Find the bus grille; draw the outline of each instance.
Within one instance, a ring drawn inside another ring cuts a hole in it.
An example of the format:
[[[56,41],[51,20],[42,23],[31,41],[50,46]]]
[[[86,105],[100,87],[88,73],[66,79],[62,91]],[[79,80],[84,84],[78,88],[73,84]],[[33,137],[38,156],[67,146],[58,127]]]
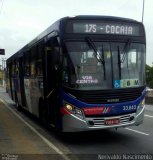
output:
[[[92,91],[87,91],[73,90],[69,90],[68,93],[72,94],[74,96],[79,100],[86,103],[93,104],[105,104],[118,103],[131,101],[135,100],[142,95],[142,93],[145,87],[140,87],[142,88],[132,88],[124,89],[110,90]]]
[[[105,125],[105,120],[107,119],[103,117],[101,118],[87,118],[87,120],[89,123],[89,125],[97,127],[100,126]],[[120,119],[120,123],[118,124],[124,124],[132,122],[134,119],[134,114],[127,114],[129,115],[125,115],[116,117],[112,117],[109,119],[115,118],[119,118]],[[132,119],[130,118],[133,117]]]

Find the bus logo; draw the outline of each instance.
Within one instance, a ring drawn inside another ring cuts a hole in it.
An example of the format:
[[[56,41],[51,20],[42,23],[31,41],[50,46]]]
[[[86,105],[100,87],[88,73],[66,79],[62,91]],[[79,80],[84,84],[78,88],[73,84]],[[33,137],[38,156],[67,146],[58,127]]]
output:
[[[119,99],[108,99],[107,102],[119,102]]]
[[[112,109],[112,107],[91,107],[89,108],[83,108],[85,115],[92,115],[101,114],[105,114],[109,113]]]
[[[112,107],[107,107],[106,109],[106,106],[103,112],[103,114],[109,113],[112,109]]]

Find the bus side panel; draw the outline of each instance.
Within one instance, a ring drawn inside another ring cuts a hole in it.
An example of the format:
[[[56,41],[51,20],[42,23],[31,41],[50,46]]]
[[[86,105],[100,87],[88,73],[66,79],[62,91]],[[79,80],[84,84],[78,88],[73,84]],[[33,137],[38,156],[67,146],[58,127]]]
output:
[[[43,82],[42,78],[40,77],[35,78],[31,79],[31,88],[30,86],[31,90],[30,92],[32,96],[31,99],[31,105],[33,114],[37,116],[38,118],[39,116],[39,101],[40,97],[42,97]]]
[[[10,69],[10,65],[7,65],[7,69],[6,78],[6,92],[8,93],[11,98],[12,98],[12,93],[11,80],[10,71],[11,73]]]
[[[39,100],[41,96],[42,98],[42,94],[41,89],[43,89],[43,83],[42,78],[25,78],[24,81],[25,92],[26,104],[27,110],[31,113],[38,117],[39,117]]]
[[[24,70],[23,77],[24,77],[23,84],[24,82],[24,87],[25,93],[24,91],[25,99],[26,109],[31,113],[38,117],[39,117],[40,113],[39,112],[39,103],[40,99],[43,99],[44,95],[44,91],[43,74],[42,67],[43,59],[42,55],[44,52],[44,44],[42,41],[41,43],[35,46],[29,50],[26,54],[24,58],[24,67],[23,65]]]
[[[26,109],[30,112],[32,113],[31,100],[31,95],[32,97],[30,90],[30,79],[29,78],[25,78],[24,81],[25,95],[26,105]]]
[[[10,95],[12,100],[14,100],[13,97],[13,87],[14,89],[13,84],[13,79],[12,68],[11,71],[9,75],[9,79],[10,89]],[[12,67],[12,66],[11,65],[11,67]]]
[[[15,79],[14,77],[14,92],[15,92],[14,94],[15,98],[14,96],[15,99],[13,100],[17,102],[15,103],[21,104],[21,100],[20,87],[20,81],[18,75]]]

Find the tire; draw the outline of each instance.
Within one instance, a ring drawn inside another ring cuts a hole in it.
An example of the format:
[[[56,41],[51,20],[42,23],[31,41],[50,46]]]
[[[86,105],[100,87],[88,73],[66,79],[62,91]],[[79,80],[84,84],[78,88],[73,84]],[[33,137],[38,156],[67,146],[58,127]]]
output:
[[[39,103],[39,118],[41,123],[46,126],[47,124],[47,109],[46,108],[43,100],[40,100]]]
[[[22,107],[18,104],[20,103],[16,103],[17,110],[20,112],[22,111]]]

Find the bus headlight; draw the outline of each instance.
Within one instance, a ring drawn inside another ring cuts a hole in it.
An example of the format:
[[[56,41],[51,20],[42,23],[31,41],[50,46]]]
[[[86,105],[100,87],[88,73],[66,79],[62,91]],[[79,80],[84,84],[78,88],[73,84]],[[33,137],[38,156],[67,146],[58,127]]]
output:
[[[84,117],[83,111],[79,108],[78,108],[71,104],[65,103],[65,106],[66,110],[73,114],[79,118],[83,119]]]
[[[66,104],[65,107],[68,111],[72,112],[73,110],[73,106],[69,104]]]
[[[140,113],[141,111],[145,106],[145,99],[143,99],[140,103],[137,108],[137,113]]]

